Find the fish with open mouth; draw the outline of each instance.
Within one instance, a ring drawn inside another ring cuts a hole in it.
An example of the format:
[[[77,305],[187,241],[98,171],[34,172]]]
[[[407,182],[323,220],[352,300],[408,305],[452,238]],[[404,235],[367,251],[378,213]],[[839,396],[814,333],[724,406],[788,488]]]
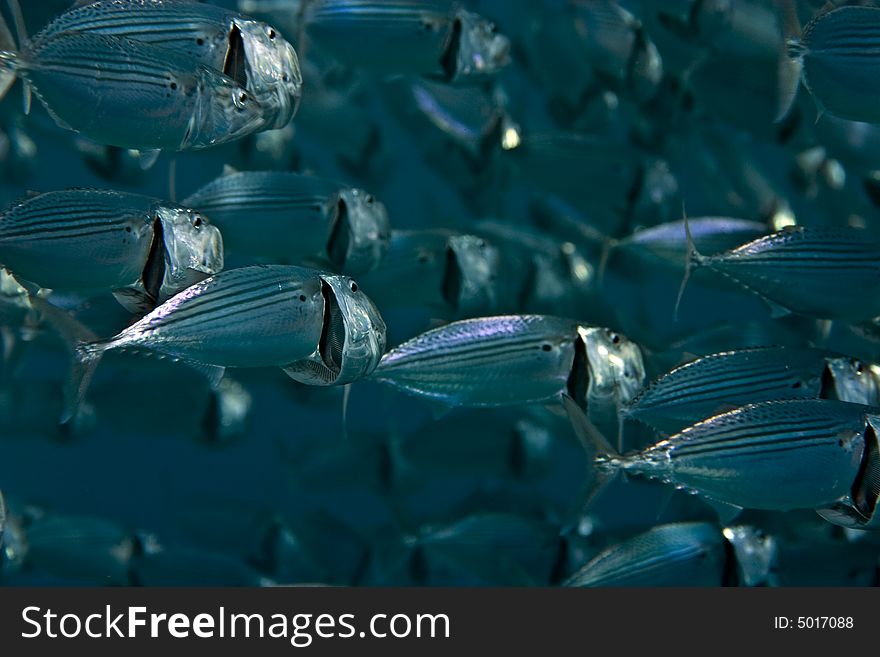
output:
[[[101,358],[108,351],[120,349],[149,352],[185,363],[204,374],[213,386],[218,386],[227,367],[240,368],[280,367],[294,380],[312,385],[344,385],[367,375],[375,369],[385,348],[385,324],[375,305],[352,278],[296,266],[257,265],[224,271],[182,291],[110,339],[97,341],[89,332],[70,323],[58,323],[56,329],[73,345],[74,361],[66,393],[66,407],[62,423],[73,417]]]
[[[223,232],[228,251],[259,258],[272,258],[276,261],[296,263],[305,258],[320,256],[338,271],[358,273],[375,269],[389,248],[390,228],[386,207],[371,194],[363,190],[325,179],[290,172],[258,171],[233,172],[221,176],[198,190],[184,200],[184,204],[204,211]]]
[[[220,232],[200,212],[143,195],[107,190],[73,189],[38,194],[17,202],[0,215],[0,262],[19,278],[44,288],[88,294],[110,292],[131,312],[144,312],[191,285],[222,270],[224,262],[223,243]]]
[[[109,35],[155,45],[187,56],[229,77],[254,96],[263,109],[267,128],[282,128],[293,118],[298,108],[302,91],[302,76],[296,51],[275,27],[212,4],[179,0],[99,0],[66,11],[50,22],[32,40],[37,41],[65,32],[83,32]]]
[[[17,77],[24,81],[26,113],[30,107],[31,92],[35,93],[57,124],[103,144],[140,150],[143,154],[142,167],[149,168],[161,150],[178,151],[201,149],[225,143],[268,128],[270,118],[260,101],[239,82],[185,54],[150,43],[98,32],[63,31],[29,40],[19,31],[20,44],[16,45],[4,20],[0,25],[0,90],[4,95]]]

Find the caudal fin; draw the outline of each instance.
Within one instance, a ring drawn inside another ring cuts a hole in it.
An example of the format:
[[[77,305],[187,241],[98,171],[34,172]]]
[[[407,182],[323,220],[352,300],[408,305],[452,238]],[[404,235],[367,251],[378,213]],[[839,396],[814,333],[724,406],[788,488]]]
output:
[[[4,98],[15,81],[17,76],[16,69],[18,46],[11,30],[1,12],[0,15],[0,99]]]
[[[705,258],[697,249],[691,232],[687,215],[683,211],[684,217],[684,224],[687,246],[687,250],[685,266],[685,272],[678,292],[674,309],[673,320],[677,321],[681,301],[688,282],[694,269],[695,269],[704,262]]]
[[[562,399],[566,411],[575,433],[585,450],[588,458],[588,466],[591,471],[592,476],[587,478],[587,483],[580,499],[577,516],[574,521],[579,522],[580,515],[588,508],[605,487],[617,475],[617,469],[612,465],[613,461],[620,458],[619,452],[615,450],[589,419],[584,412],[572,398],[563,394]]]
[[[28,40],[24,18],[18,0],[7,0],[7,5],[11,14],[17,38],[18,46],[16,46],[8,27],[4,22],[0,30],[1,34],[4,30],[10,40],[11,48],[2,47],[3,51],[17,52]],[[14,70],[0,74],[0,99],[4,96],[14,81],[16,76]],[[23,86],[23,107],[25,115],[30,113],[32,93],[30,84],[25,82]]]
[[[64,402],[60,424],[67,424],[76,417],[95,370],[108,346],[108,343],[100,341],[93,332],[69,314],[39,297],[31,296],[31,303],[41,316],[56,332],[68,348],[71,355],[71,367],[64,389]]]
[[[778,9],[783,36],[783,46],[778,56],[777,67],[778,90],[777,105],[777,112],[774,120],[779,123],[788,115],[795,101],[803,72],[803,63],[804,47],[801,41],[801,27],[798,18],[794,0],[777,0]]]

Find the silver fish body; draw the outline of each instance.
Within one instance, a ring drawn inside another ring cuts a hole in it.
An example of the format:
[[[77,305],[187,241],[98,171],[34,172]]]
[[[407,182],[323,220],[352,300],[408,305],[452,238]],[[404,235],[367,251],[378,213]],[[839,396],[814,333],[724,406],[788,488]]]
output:
[[[822,380],[826,365],[825,354],[817,349],[758,348],[732,351],[702,357],[672,370],[647,386],[622,412],[623,417],[642,421],[664,433],[673,433],[722,411],[761,401],[791,398],[818,398],[822,389]]]
[[[301,96],[302,80],[297,54],[293,48],[274,27],[215,5],[177,0],[100,0],[68,10],[57,17],[32,38],[35,42],[65,32],[85,32],[119,37],[150,44],[182,54],[233,79],[254,96],[263,108],[267,127],[280,128],[287,124],[296,113]]]
[[[844,6],[820,14],[805,26],[801,38],[789,43],[789,53],[798,66],[802,80],[821,110],[849,120],[876,123],[880,122],[880,98],[871,82],[880,72],[880,59],[877,55],[876,43],[880,32],[880,8],[865,6]]]
[[[798,399],[753,404],[711,417],[637,453],[622,456],[606,453],[595,457],[599,472],[609,476],[619,470],[652,478],[699,495],[708,500],[735,507],[770,510],[813,509],[826,507],[848,496],[862,464],[867,437],[877,419],[872,407],[829,400]]]
[[[384,350],[385,325],[374,305],[350,278],[299,267],[273,265],[247,267],[225,271],[190,287],[172,298],[110,340],[79,345],[77,354],[84,361],[94,363],[106,351],[121,348],[147,350],[209,368],[282,366],[294,379],[314,384],[346,383],[373,370]]]
[[[355,66],[378,73],[422,75],[450,82],[458,82],[494,74],[508,63],[510,43],[506,38],[496,33],[494,26],[476,14],[436,0],[317,0],[306,7],[304,15],[305,32],[318,46],[329,51],[342,60]]]
[[[76,32],[63,32],[56,35],[26,44],[20,53],[0,52],[0,60],[16,74],[24,78],[58,124],[104,144],[134,149],[179,151],[205,148],[234,140],[267,128],[263,107],[249,92],[230,78],[184,55],[149,44],[111,35]]]
[[[742,245],[735,249],[721,254],[703,256],[691,249],[690,258],[693,265],[703,266],[726,275],[761,297],[782,313],[790,312],[816,318],[858,320],[869,319],[880,315],[880,245],[864,230],[849,228],[824,229],[793,226]]]
[[[603,550],[566,581],[565,586],[580,587],[722,586],[727,556],[725,551],[724,538],[717,527],[709,523],[694,522],[660,525],[634,537]]]
[[[374,373],[373,378],[418,396],[451,406],[500,406],[552,401],[565,391],[587,407],[610,407],[616,410],[616,405],[634,396],[645,376],[639,348],[620,335],[606,330],[581,326],[575,321],[557,317],[534,315],[517,315],[461,320],[420,335],[388,352]]]
[[[330,180],[286,172],[249,172],[234,172],[215,179],[185,199],[183,204],[203,210],[223,232],[227,249],[236,253],[294,263],[319,254],[338,270],[359,273],[373,269],[379,264],[388,248],[390,229],[387,212],[383,204],[369,193]]]
[[[142,195],[104,190],[67,190],[36,195],[14,204],[0,216],[0,261],[18,276],[46,288],[87,293],[112,291],[124,306],[136,309],[163,301],[182,289],[223,269],[223,242],[219,231],[199,212]]]

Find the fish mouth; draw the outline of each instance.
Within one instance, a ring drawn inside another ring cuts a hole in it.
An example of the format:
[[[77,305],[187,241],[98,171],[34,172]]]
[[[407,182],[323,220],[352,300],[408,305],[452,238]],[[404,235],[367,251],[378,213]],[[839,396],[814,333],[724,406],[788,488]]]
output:
[[[574,357],[571,370],[566,383],[566,392],[582,409],[586,409],[586,401],[591,379],[589,369],[589,364],[587,356],[587,350],[585,342],[580,333],[574,343]]]
[[[309,357],[285,367],[287,374],[295,380],[311,385],[344,385],[369,375],[377,366],[386,347],[386,330],[384,322],[372,301],[359,291],[358,285],[347,276],[321,274],[321,292],[324,302],[324,312],[320,338],[315,352]]]
[[[156,304],[160,295],[160,291],[166,275],[166,251],[164,241],[164,230],[161,218],[157,215],[153,221],[153,237],[141,279],[145,292],[152,304]]]
[[[481,238],[470,235],[457,235],[449,238],[445,251],[445,262],[441,287],[442,299],[455,314],[470,314],[484,311],[494,306],[494,284],[497,277],[498,264],[498,255],[496,250]]]
[[[145,278],[145,288],[161,303],[189,286],[221,271],[224,266],[224,257],[222,237],[217,227],[213,225],[200,213],[185,208],[161,207],[156,211],[154,234],[161,239],[161,253],[156,253],[156,261],[161,254],[162,268],[157,262],[151,266],[149,279]]]
[[[248,89],[247,58],[244,41],[241,30],[234,22],[228,34],[228,45],[223,67],[223,73],[244,89]]]
[[[346,189],[339,194],[326,249],[330,261],[337,270],[353,273],[363,273],[375,269],[384,257],[389,247],[390,224],[385,206],[369,194],[359,189]]]
[[[865,447],[860,466],[852,487],[851,495],[855,508],[859,513],[870,521],[873,517],[880,492],[880,449],[878,449],[878,436],[874,425],[869,420],[864,433]]]

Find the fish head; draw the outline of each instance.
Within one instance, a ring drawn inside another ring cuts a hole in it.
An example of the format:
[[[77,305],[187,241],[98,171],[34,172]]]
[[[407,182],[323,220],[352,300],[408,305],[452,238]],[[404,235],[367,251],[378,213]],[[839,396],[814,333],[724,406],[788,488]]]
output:
[[[155,209],[156,219],[160,226],[164,253],[164,271],[157,297],[162,302],[187,287],[221,271],[224,265],[224,254],[222,237],[218,228],[210,224],[209,220],[199,212],[188,208],[162,205]]]
[[[4,505],[5,515],[5,520],[0,527],[0,562],[0,572],[10,574],[19,570],[24,566],[29,549],[26,533],[26,518],[16,513],[12,513]]]
[[[321,292],[324,299],[323,325],[319,342],[314,353],[307,358],[285,367],[285,372],[294,380],[311,385],[344,385],[369,375],[377,367],[386,347],[386,328],[384,320],[373,302],[361,289],[355,280],[347,276],[322,272],[321,277]]]
[[[228,77],[201,65],[198,71],[199,81],[195,92],[197,96],[193,113],[180,146],[180,150],[201,149],[233,141],[267,128],[267,112],[259,100],[244,87]]]
[[[454,56],[454,61],[450,61],[447,75],[451,82],[459,82],[472,78],[478,78],[493,75],[510,63],[511,42],[507,37],[498,33],[496,26],[479,15],[465,10],[461,10],[456,13],[453,29],[451,52]]]
[[[447,241],[442,287],[442,294],[445,301],[457,314],[470,315],[481,312],[494,306],[495,296],[495,286],[500,265],[500,256],[498,249],[479,237],[471,235],[454,235]]]
[[[859,469],[849,494],[828,507],[816,511],[827,521],[847,528],[863,530],[880,530],[880,512],[877,505],[880,500],[880,437],[880,414],[867,413],[865,425],[863,430],[864,446]]]
[[[876,365],[870,365],[854,358],[840,357],[838,358],[826,358],[826,374],[830,375],[832,390],[826,391],[837,399],[848,402],[869,405],[880,405],[880,368]]]
[[[722,528],[722,534],[733,549],[738,569],[740,584],[749,587],[767,585],[772,573],[776,569],[778,561],[778,543],[774,537],[767,534],[759,528],[748,525],[740,525]]]
[[[243,50],[243,65],[246,81],[230,76],[249,90],[264,106],[270,128],[279,129],[288,124],[296,113],[301,99],[303,79],[298,57],[294,48],[275,28],[260,21],[242,18],[234,18],[230,32],[229,44],[224,71],[235,72],[235,62],[242,54],[237,49]]]
[[[587,374],[586,396],[588,405],[598,404],[605,405],[612,404],[618,408],[631,402],[643,387],[646,375],[641,350],[636,344],[617,332],[603,328],[579,326],[577,332],[584,349]]]
[[[336,210],[327,245],[327,252],[331,262],[337,270],[355,273],[362,273],[375,269],[387,253],[390,243],[390,221],[385,206],[372,195],[362,190],[351,188],[341,191],[337,197]]]

